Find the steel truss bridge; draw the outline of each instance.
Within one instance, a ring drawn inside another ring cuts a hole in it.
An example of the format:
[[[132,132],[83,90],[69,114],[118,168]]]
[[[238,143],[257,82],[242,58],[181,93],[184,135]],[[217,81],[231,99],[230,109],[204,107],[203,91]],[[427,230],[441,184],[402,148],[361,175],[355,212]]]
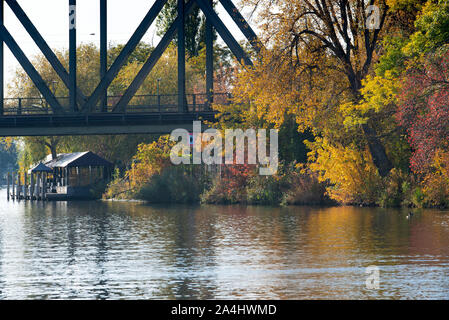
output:
[[[107,94],[109,87],[141,40],[161,11],[168,0],[156,0],[118,56],[108,69],[107,52],[107,0],[100,0],[100,82],[90,96],[85,96],[77,86],[76,39],[77,35],[76,14],[76,0],[68,0],[69,27],[69,71],[65,68],[19,4],[16,0],[0,0],[0,136],[82,135],[95,134],[170,133],[173,129],[183,127],[191,130],[193,120],[201,119],[213,121],[215,114],[210,107],[212,103],[228,104],[231,100],[230,94],[214,92],[213,81],[213,29],[217,32],[241,64],[252,66],[252,60],[236,40],[215,11],[212,0],[177,0],[177,17],[163,36],[123,95],[112,97]],[[185,20],[195,7],[199,7],[206,17],[206,94],[190,94],[186,93],[185,64],[186,59],[185,38]],[[11,9],[69,91],[69,97],[56,97],[15,40],[4,24],[4,8],[5,2]],[[178,87],[177,94],[167,95],[135,95],[175,36],[178,40]],[[39,98],[28,97],[4,98],[4,44],[6,44],[41,94]],[[258,54],[262,46],[255,33],[240,13],[231,0],[219,0]]]

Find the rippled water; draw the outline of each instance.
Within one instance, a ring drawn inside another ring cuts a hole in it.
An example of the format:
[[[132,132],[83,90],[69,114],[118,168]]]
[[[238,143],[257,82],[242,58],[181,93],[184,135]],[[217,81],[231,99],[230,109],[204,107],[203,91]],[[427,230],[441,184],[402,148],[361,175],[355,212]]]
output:
[[[281,208],[226,206],[180,206],[162,207],[131,203],[81,202],[53,203],[6,202],[4,189],[0,194],[0,299],[66,298],[89,299],[298,299],[362,299],[371,298],[404,299],[427,298],[449,299],[449,212],[433,210],[417,211],[411,220],[406,219],[407,211],[350,207],[328,208],[311,208],[303,207]],[[380,290],[368,290],[365,285],[366,267],[374,264],[380,268]]]

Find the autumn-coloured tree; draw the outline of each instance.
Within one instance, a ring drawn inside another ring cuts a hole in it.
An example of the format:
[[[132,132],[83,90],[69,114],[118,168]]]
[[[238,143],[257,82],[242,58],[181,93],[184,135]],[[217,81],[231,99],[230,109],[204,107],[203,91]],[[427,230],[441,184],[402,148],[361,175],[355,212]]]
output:
[[[422,65],[415,65],[407,71],[404,78],[401,92],[399,97],[400,101],[397,116],[400,122],[408,131],[410,143],[414,149],[414,153],[411,161],[411,165],[414,170],[418,172],[425,171],[431,163],[437,149],[449,150],[449,45],[438,49],[436,53],[428,54],[425,58]]]
[[[269,48],[263,58],[262,64],[257,64],[253,71],[241,82],[240,91],[242,97],[247,96],[254,100],[259,112],[268,114],[268,118],[282,119],[287,112],[297,113],[300,126],[311,126],[320,134],[335,135],[340,141],[347,141],[349,137],[343,136],[338,137],[342,119],[338,114],[338,105],[342,102],[358,102],[361,98],[362,81],[369,74],[389,11],[386,0],[294,0],[255,0],[248,1],[259,8],[264,40]],[[386,176],[392,167],[384,146],[377,132],[376,124],[369,119],[359,126],[371,154],[374,163],[382,176]]]

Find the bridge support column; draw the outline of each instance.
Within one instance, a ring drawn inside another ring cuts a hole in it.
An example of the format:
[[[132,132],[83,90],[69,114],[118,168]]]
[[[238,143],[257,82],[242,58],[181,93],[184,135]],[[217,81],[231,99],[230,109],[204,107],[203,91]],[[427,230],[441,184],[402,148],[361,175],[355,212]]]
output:
[[[107,14],[107,0],[100,0],[100,78],[103,79],[107,72]],[[107,112],[107,87],[103,94],[101,102],[101,108],[102,112]]]
[[[210,105],[213,101],[213,93],[214,89],[213,84],[214,80],[213,59],[214,50],[213,45],[213,29],[212,24],[209,19],[206,19],[205,42],[206,40],[206,79],[207,109],[209,109]],[[213,0],[209,0],[211,7],[213,7]]]
[[[77,78],[76,73],[77,69],[76,52],[77,47],[76,30],[76,15],[77,11],[76,4],[76,0],[69,0],[69,67],[70,83],[69,87],[70,97],[70,107],[71,111],[76,112],[78,111],[77,101],[76,100]]]
[[[185,78],[185,4],[184,0],[178,0],[177,5],[179,22],[178,31],[178,35],[177,39],[178,43],[178,109],[181,113],[187,111],[186,99]]]

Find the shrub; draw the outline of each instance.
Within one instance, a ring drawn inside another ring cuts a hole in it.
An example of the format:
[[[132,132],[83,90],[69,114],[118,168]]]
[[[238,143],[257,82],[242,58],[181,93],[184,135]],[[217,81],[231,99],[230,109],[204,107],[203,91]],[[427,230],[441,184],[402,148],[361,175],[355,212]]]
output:
[[[92,199],[101,199],[105,191],[108,186],[107,182],[98,182],[89,189]]]
[[[116,168],[113,174],[112,180],[107,186],[106,190],[104,191],[103,198],[106,199],[127,199],[132,198],[134,194],[134,190],[131,185],[129,181],[129,176],[126,174],[122,177],[118,168]]]
[[[249,179],[247,189],[246,187],[247,198],[248,204],[267,205],[279,205],[282,201],[283,195],[282,188],[283,178],[278,176],[265,176],[255,175]]]
[[[317,174],[313,172],[309,169],[302,165],[296,167],[292,163],[285,174],[288,179],[288,187],[283,195],[282,204],[287,205],[327,205],[335,203],[335,202],[331,200],[327,194],[326,188],[327,186],[326,182],[320,182]]]
[[[425,195],[420,187],[417,187],[413,189],[413,190],[411,199],[414,206],[420,208],[424,207],[424,205]]]
[[[202,166],[168,166],[160,173],[154,174],[151,178],[149,182],[144,185],[138,192],[136,196],[139,199],[148,201],[154,203],[196,203],[200,201],[200,196],[209,184],[209,177],[205,174]]]
[[[214,179],[211,188],[201,196],[201,203],[220,204],[247,203],[247,188],[250,178],[255,175],[255,165],[223,165],[221,174]]]
[[[379,198],[378,203],[381,207],[399,207],[403,204],[405,197],[405,192],[409,192],[410,184],[407,180],[409,176],[396,168],[393,168],[389,174],[384,180],[385,181],[381,190]]]
[[[427,206],[432,207],[449,207],[449,152],[445,152],[438,150],[435,154],[434,158],[432,163],[430,172],[424,177],[423,182],[423,192],[425,196],[425,201]]]
[[[320,182],[328,183],[327,192],[330,198],[340,203],[347,204],[356,204],[371,205],[376,204],[381,189],[382,181],[375,166],[374,165],[368,148],[361,150],[353,143],[347,146],[337,145],[333,145],[325,138],[316,138],[314,143],[307,142],[307,146],[312,150],[309,154],[309,168],[316,173]]]

